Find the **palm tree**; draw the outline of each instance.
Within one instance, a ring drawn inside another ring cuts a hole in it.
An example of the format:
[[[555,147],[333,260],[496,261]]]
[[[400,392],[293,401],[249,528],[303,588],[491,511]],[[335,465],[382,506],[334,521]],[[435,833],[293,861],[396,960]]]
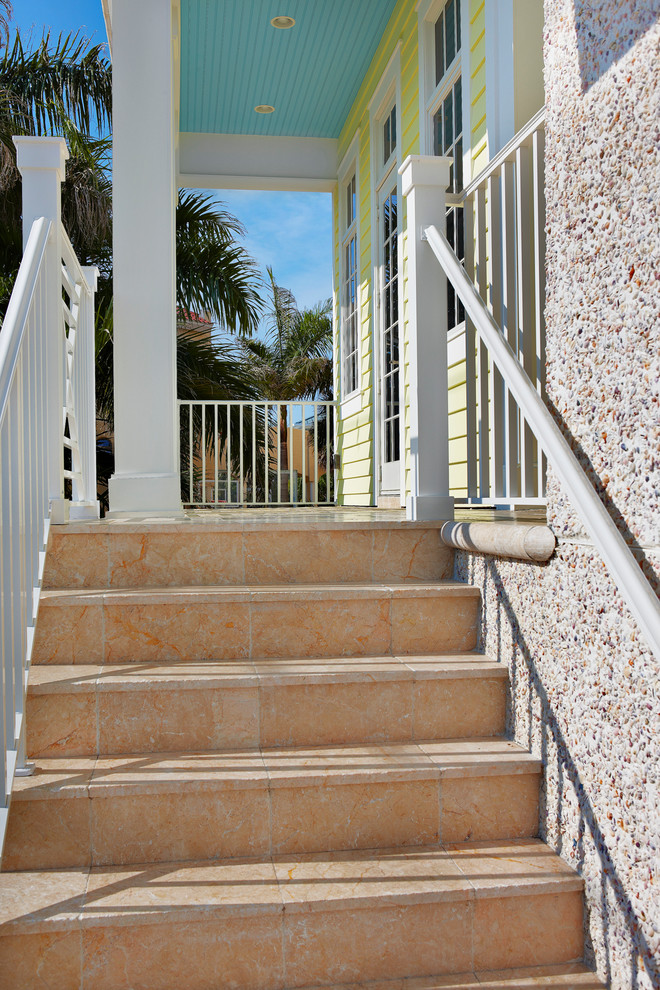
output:
[[[267,269],[272,297],[272,305],[266,340],[252,339],[243,342],[243,348],[264,398],[280,403],[306,399],[333,399],[332,338],[332,301],[328,299],[311,308],[300,310],[292,293],[276,283],[272,268]],[[278,416],[282,469],[288,471],[289,466],[287,405],[283,405]],[[288,494],[285,489],[289,479],[283,477],[280,498],[287,502]],[[320,427],[327,432],[328,424],[324,421]],[[326,450],[326,443],[321,443],[322,450]]]

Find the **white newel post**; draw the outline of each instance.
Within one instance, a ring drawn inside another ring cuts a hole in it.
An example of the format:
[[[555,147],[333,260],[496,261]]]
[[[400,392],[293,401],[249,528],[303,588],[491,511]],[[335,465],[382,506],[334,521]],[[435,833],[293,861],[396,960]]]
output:
[[[451,159],[432,156],[409,156],[401,166],[403,196],[407,198],[408,257],[409,381],[409,412],[411,455],[411,491],[406,504],[406,515],[409,520],[453,520],[453,499],[449,494],[449,471],[446,279],[428,244],[423,240],[423,231],[429,224],[445,230],[446,195]]]
[[[46,287],[43,304],[46,314],[48,356],[47,364],[50,369],[58,369],[58,373],[50,374],[48,382],[48,433],[46,446],[48,463],[48,489],[51,523],[63,523],[68,520],[69,502],[64,499],[64,485],[63,422],[65,369],[64,356],[64,330],[62,304],[61,247],[61,185],[65,176],[65,163],[69,156],[65,140],[54,137],[13,137],[17,151],[17,165],[22,178],[23,245],[24,250],[34,221],[43,216],[52,222],[47,249],[46,270]]]
[[[112,0],[113,111],[114,392],[115,412],[115,470],[109,484],[110,514],[173,514],[181,511],[176,372],[175,211],[177,191],[175,161],[175,82],[173,62],[173,6],[170,0]]]

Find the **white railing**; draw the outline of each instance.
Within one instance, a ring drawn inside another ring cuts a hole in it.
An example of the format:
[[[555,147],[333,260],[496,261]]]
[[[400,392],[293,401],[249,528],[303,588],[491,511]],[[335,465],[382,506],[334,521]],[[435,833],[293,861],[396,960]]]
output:
[[[545,404],[541,394],[462,266],[443,233],[434,226],[425,228],[425,237],[449,280],[458,294],[483,346],[525,419],[539,446],[543,450],[593,541],[603,558],[615,582],[656,656],[660,659],[660,603],[640,567]]]
[[[98,515],[96,484],[96,434],[94,297],[98,270],[94,267],[81,267],[63,228],[61,234],[62,264],[62,301],[65,362],[65,377],[63,423],[63,442],[65,450],[69,450],[70,466],[64,468],[64,478],[70,480],[72,489],[70,517]]]
[[[3,553],[0,574],[0,667],[2,696],[0,706],[1,765],[0,772],[0,855],[2,850],[14,777],[31,772],[25,753],[25,702],[49,526],[70,516],[97,516],[95,456],[94,350],[93,298],[97,269],[80,267],[59,219],[59,186],[63,176],[64,143],[56,139],[17,138],[19,168],[23,175],[23,217],[28,226],[24,254],[0,332],[0,544]],[[37,214],[35,204],[49,212],[48,217]],[[73,462],[65,468],[65,457]]]
[[[189,506],[266,506],[334,504],[333,454],[334,448],[335,402],[299,400],[285,402],[179,400],[182,465],[182,501]]]
[[[43,218],[33,226],[0,334],[0,469],[2,481],[0,492],[0,543],[2,547],[2,568],[0,574],[0,622],[2,657],[3,703],[0,709],[0,726],[3,746],[0,776],[0,850],[4,839],[10,794],[16,769],[25,766],[24,726],[27,679],[49,523],[48,466],[46,443],[49,408],[47,390],[43,386],[48,380],[45,365],[48,352],[46,322],[41,319],[47,275],[46,248],[52,224]]]
[[[540,111],[489,164],[456,201],[465,211],[465,268],[539,395],[545,395],[545,348],[544,305],[545,291],[544,110]],[[468,317],[465,323],[467,473],[467,498],[455,500],[462,504],[502,506],[545,504],[545,462],[542,450],[515,397],[491,357],[490,352]]]

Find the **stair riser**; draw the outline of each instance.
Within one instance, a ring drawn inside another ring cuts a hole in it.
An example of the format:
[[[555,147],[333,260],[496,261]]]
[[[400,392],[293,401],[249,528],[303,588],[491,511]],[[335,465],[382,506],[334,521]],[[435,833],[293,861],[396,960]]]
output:
[[[199,912],[197,920],[167,919],[166,913],[158,924],[128,923],[120,926],[100,921],[79,931],[0,937],[0,989],[15,990],[19,976],[21,990],[35,990],[44,986],[93,990],[204,990],[218,986],[218,974],[222,974],[222,985],[238,990],[269,990],[487,969],[496,957],[512,968],[575,960],[582,955],[582,895],[576,891],[557,894],[484,898],[476,901],[462,897],[451,901],[356,907],[320,912],[257,911],[245,917],[212,918],[209,912]]]
[[[538,828],[539,774],[533,773],[427,779],[375,780],[348,784],[332,778],[302,786],[268,786],[267,781],[251,788],[215,788],[191,794],[192,784],[181,787],[178,792],[161,794],[135,793],[127,795],[18,800],[13,803],[3,861],[5,870],[22,870],[215,859],[335,850],[383,848],[454,841],[536,836]]]
[[[499,676],[458,680],[380,681],[346,683],[262,684],[189,690],[155,689],[117,692],[107,691],[65,694],[27,694],[27,744],[30,757],[50,757],[251,748],[373,742],[384,742],[500,735],[505,731],[506,681]]]
[[[41,604],[32,659],[39,664],[154,662],[264,658],[350,657],[455,652],[475,649],[479,598],[473,594],[443,594],[440,587],[437,594],[423,597],[368,597],[335,601],[329,600],[253,602],[248,601],[158,604]]]
[[[111,533],[77,534],[51,532],[44,581],[44,588],[128,588],[142,586],[231,585],[289,583],[437,580],[450,578],[453,564],[453,551],[441,542],[438,529],[382,530],[322,530],[254,532],[232,532],[192,531],[188,529],[171,533]]]

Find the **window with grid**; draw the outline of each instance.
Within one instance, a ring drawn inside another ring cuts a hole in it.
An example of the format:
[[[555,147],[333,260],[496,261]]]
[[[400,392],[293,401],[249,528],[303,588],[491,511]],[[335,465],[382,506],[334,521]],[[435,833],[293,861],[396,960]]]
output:
[[[356,198],[356,180],[354,174],[346,185],[345,216],[346,232],[342,243],[343,255],[342,318],[342,380],[343,384],[342,397],[352,393],[358,389],[358,365],[359,361],[357,288],[358,284],[357,261]]]
[[[448,0],[434,25],[435,57],[435,80],[440,93],[433,112],[433,153],[451,158],[449,193],[457,194],[463,189],[463,138],[462,85],[459,62],[461,41],[459,0]],[[446,216],[448,241],[460,259],[464,261],[464,220],[462,208],[449,207]],[[463,322],[465,317],[463,305],[456,295],[452,285],[447,285],[448,322],[449,330]]]

